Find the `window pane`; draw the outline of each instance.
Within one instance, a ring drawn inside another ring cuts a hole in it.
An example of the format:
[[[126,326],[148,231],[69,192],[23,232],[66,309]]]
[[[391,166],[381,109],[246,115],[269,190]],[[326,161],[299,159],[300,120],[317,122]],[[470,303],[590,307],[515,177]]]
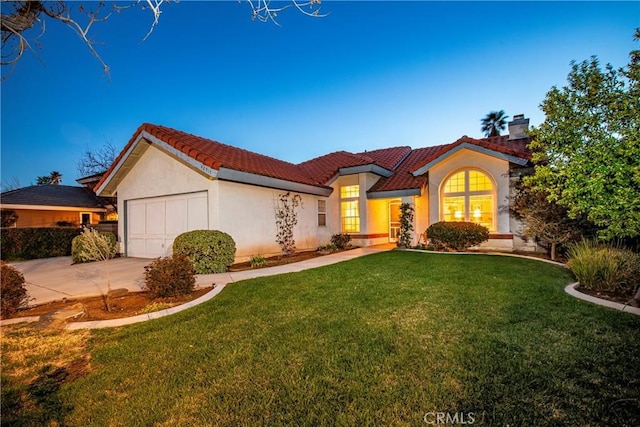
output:
[[[343,232],[360,232],[359,202],[360,201],[354,200],[356,201],[345,201],[341,202],[341,207],[342,229]]]
[[[444,217],[444,221],[465,221],[465,199],[464,195],[459,197],[444,197],[443,200]]]
[[[359,197],[359,185],[352,185],[350,186],[345,186],[341,187],[341,198],[350,198]]]
[[[491,182],[487,176],[479,171],[471,170],[469,173],[469,191],[473,192],[474,191],[484,191],[491,190],[492,186]]]
[[[493,195],[484,195],[480,196],[469,196],[470,212],[470,221],[484,226],[491,230],[493,229]]]
[[[391,203],[393,204],[390,204],[390,222],[395,223],[399,223],[401,214],[400,209],[400,205],[395,203]]]
[[[326,200],[318,200],[318,212],[321,213],[326,213]]]
[[[326,214],[324,213],[318,213],[318,226],[326,226]]]
[[[359,218],[343,218],[342,221],[342,231],[346,233],[355,233],[359,232],[360,228]]]
[[[465,172],[463,171],[452,176],[446,183],[444,189],[444,193],[450,193],[465,192]]]

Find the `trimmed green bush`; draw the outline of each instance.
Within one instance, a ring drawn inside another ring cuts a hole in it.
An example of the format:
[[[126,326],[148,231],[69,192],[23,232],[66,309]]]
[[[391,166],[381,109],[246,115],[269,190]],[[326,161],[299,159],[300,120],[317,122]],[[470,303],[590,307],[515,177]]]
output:
[[[85,249],[85,242],[87,238],[90,238],[85,234],[81,234],[73,238],[71,248],[71,254],[73,263],[83,263],[95,261],[82,255]],[[108,238],[112,248],[112,252],[115,253],[116,249],[116,237],[113,233],[109,232],[99,232],[100,234],[105,236]]]
[[[350,247],[351,245],[351,237],[349,234],[343,233],[339,233],[341,234],[336,234],[332,235],[331,240],[331,244],[335,245],[337,249],[346,249]]]
[[[72,239],[81,233],[81,229],[67,228],[47,227],[49,228],[11,228],[3,229],[0,235],[0,242],[1,258],[4,260],[20,260],[35,259],[71,255]]]
[[[186,255],[175,254],[171,257],[159,258],[155,260],[149,265],[145,266],[145,288],[150,294],[152,298],[163,298],[188,294],[194,290],[195,284],[195,272],[192,263]]]
[[[567,265],[583,287],[593,290],[613,292],[625,296],[633,296],[640,285],[640,255],[627,249],[613,247],[596,244],[585,239],[578,243],[569,246],[568,250],[569,260]]]
[[[197,274],[205,274],[225,272],[230,265],[232,265],[235,259],[236,247],[234,240],[229,234],[216,230],[194,230],[182,234],[176,237],[173,244],[173,253],[188,256],[192,263]]]
[[[24,306],[28,303],[28,297],[26,289],[24,285],[25,281],[24,276],[14,267],[5,263],[4,261],[0,261],[1,276],[0,279],[0,313],[3,318],[9,317],[15,313],[20,308]]]
[[[489,236],[489,230],[485,227],[478,224],[467,222],[447,222],[443,221],[432,224],[426,231],[430,243],[436,250],[457,251],[461,251],[473,246],[477,245],[488,240]]]

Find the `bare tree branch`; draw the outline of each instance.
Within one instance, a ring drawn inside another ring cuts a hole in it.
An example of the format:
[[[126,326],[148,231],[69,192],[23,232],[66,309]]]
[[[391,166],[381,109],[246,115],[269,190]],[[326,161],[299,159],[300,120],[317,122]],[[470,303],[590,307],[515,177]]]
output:
[[[118,151],[112,142],[106,142],[105,144],[96,150],[92,150],[87,147],[82,157],[78,160],[76,164],[79,175],[83,177],[106,172],[115,159],[118,153]]]
[[[109,67],[95,48],[95,41],[90,38],[90,32],[94,24],[108,20],[114,12],[118,13],[122,10],[135,7],[139,7],[144,10],[150,10],[153,16],[153,21],[143,40],[147,39],[158,24],[162,12],[161,8],[167,3],[172,2],[176,3],[180,0],[136,0],[127,5],[119,5],[111,2],[111,10],[105,11],[106,1],[92,2],[91,7],[87,7],[80,3],[76,8],[73,2],[61,0],[51,1],[13,1],[1,0],[3,7],[1,18],[1,31],[2,51],[0,65],[10,65],[14,67],[26,50],[36,51],[29,41],[37,41],[46,30],[46,18],[61,22],[75,32],[92,54],[100,63],[106,76],[109,77]],[[252,19],[279,25],[277,18],[279,13],[289,8],[293,7],[306,16],[317,18],[328,16],[320,13],[321,0],[291,0],[286,4],[278,3],[272,6],[272,0],[238,0],[239,2],[246,1],[250,6]],[[33,37],[28,32],[35,26],[41,26],[40,35]],[[8,78],[9,72],[2,79]]]

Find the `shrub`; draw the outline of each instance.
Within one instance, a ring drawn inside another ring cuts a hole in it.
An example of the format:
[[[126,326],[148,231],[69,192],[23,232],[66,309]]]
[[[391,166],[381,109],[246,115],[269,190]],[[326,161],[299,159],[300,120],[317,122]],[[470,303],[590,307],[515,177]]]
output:
[[[254,268],[263,267],[267,265],[267,260],[263,257],[259,255],[255,255],[250,257],[250,264],[251,268]]]
[[[233,264],[235,257],[236,247],[233,238],[229,235],[221,231],[215,230],[197,230],[184,233],[176,237],[173,244],[173,253],[178,254],[185,255],[189,257],[197,274],[205,274],[225,272],[229,266]]]
[[[195,284],[195,272],[192,263],[186,255],[174,254],[171,257],[159,258],[155,260],[149,265],[145,266],[145,288],[153,298],[163,298],[188,294],[194,290]]]
[[[73,263],[83,263],[95,261],[95,259],[91,259],[91,257],[87,256],[86,251],[87,241],[90,237],[85,233],[76,236],[72,241],[71,248],[71,254]],[[108,240],[110,246],[110,250],[115,254],[116,250],[116,237],[113,233],[107,232],[98,232],[101,236],[105,236]]]
[[[346,249],[350,247],[351,245],[351,237],[349,234],[343,233],[339,233],[341,234],[334,234],[331,238],[331,244],[335,245],[338,249]]]
[[[24,260],[29,259],[35,259],[71,255],[71,248],[73,238],[80,234],[80,229],[68,228],[51,227],[49,228],[13,228],[3,229],[0,235],[0,242],[1,256],[2,260],[20,259]]]
[[[28,301],[28,297],[27,292],[24,286],[25,280],[23,275],[16,268],[1,261],[0,260],[1,270],[0,293],[0,313],[3,318],[9,317],[13,314],[20,308],[26,305]]]
[[[479,244],[488,240],[489,232],[486,227],[474,223],[466,222],[448,222],[442,221],[431,225],[426,231],[430,243],[437,250],[447,250],[460,251]]]
[[[597,291],[605,291],[614,292],[626,296],[632,296],[640,284],[640,255],[626,249],[601,245],[585,240],[569,246],[569,258],[568,266],[581,284],[585,288]]]
[[[333,252],[337,250],[339,248],[333,243],[327,243],[329,244],[322,245],[317,248],[317,251],[320,252]]]

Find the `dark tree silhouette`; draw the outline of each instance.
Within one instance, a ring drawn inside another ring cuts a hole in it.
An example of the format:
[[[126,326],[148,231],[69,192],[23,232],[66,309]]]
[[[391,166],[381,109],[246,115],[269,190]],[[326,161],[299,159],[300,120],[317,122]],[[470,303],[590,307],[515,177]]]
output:
[[[505,129],[506,125],[506,121],[508,117],[505,113],[503,109],[499,111],[491,111],[486,117],[481,120],[482,126],[481,130],[487,138],[488,137],[500,136],[500,132]]]

